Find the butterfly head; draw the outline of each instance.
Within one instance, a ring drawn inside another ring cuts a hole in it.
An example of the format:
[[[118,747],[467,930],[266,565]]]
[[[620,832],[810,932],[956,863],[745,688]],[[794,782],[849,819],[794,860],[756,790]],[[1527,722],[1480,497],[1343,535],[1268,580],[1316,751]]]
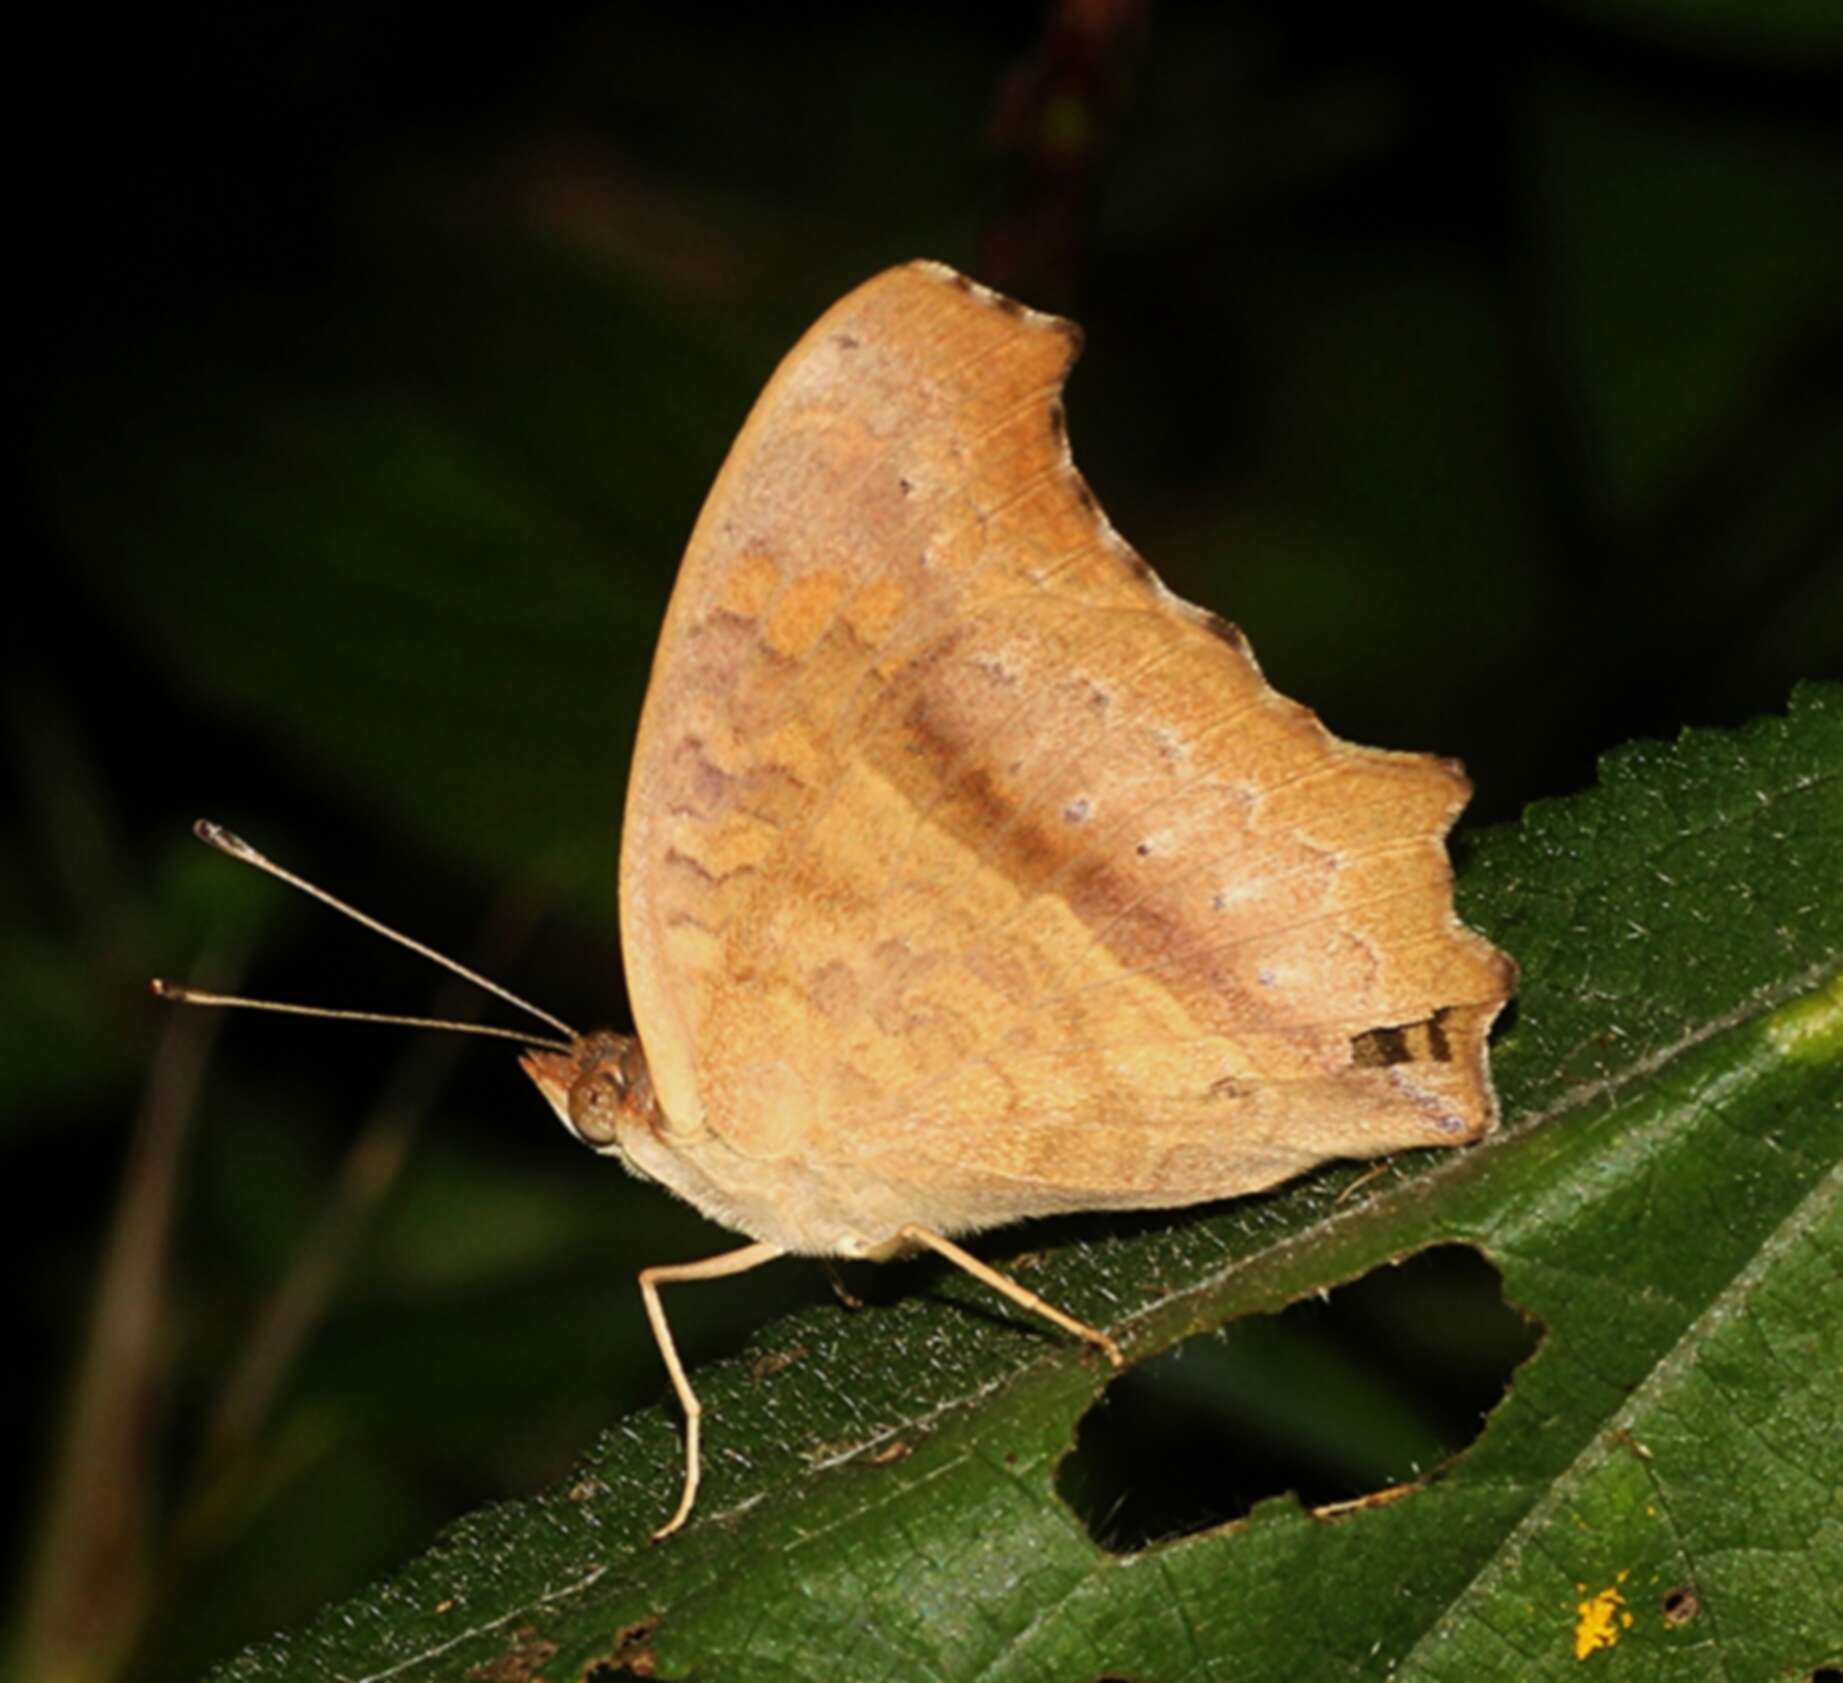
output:
[[[519,1061],[570,1133],[599,1154],[619,1154],[621,1134],[638,1126],[658,1130],[660,1115],[644,1053],[635,1037],[600,1031],[579,1037],[569,1053],[530,1050]]]

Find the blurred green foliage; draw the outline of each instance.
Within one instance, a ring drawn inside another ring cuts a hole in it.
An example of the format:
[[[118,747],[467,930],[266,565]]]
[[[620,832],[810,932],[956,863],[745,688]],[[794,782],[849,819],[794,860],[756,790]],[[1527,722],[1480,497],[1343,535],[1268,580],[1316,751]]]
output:
[[[549,8],[474,20],[446,8],[192,7],[135,18],[40,20],[30,47],[21,358],[30,447],[3,661],[8,730],[0,1067],[15,1374],[5,1393],[17,1580],[43,1568],[45,1503],[133,1130],[172,1015],[145,998],[147,975],[222,972],[275,996],[412,1011],[428,1003],[415,967],[196,848],[183,829],[202,812],[574,1020],[623,1022],[612,882],[625,757],[659,615],[702,492],[773,360],[828,301],[887,262],[937,255],[1089,329],[1069,403],[1076,455],[1117,523],[1179,592],[1241,622],[1274,680],[1354,739],[1464,756],[1486,821],[1586,785],[1607,746],[1780,711],[1795,678],[1843,671],[1843,25],[1832,6],[1555,3],[1456,28],[1445,9],[1068,6]],[[142,1243],[159,1310],[93,1509],[95,1677],[176,1678],[396,1563],[453,1514],[561,1474],[599,1425],[663,1389],[630,1282],[634,1266],[719,1248],[714,1230],[573,1148],[491,1047],[425,1078],[404,1123],[367,1127],[413,1053],[386,1034],[248,1019],[223,1024],[174,1156],[169,1241]],[[401,1172],[337,1244],[338,1268],[226,1479],[205,1476],[217,1413],[264,1303],[313,1247],[347,1147],[411,1132]],[[745,1291],[684,1294],[680,1338],[694,1363],[825,1282],[787,1267]]]

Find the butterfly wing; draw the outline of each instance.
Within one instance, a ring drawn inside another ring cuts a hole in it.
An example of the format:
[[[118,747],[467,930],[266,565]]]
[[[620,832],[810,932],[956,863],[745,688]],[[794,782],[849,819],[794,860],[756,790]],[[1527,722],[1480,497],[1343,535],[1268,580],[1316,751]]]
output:
[[[699,1165],[689,1193],[714,1214],[794,1249],[851,1249],[912,1220],[953,1232],[1068,1208],[1179,1205],[1256,1189],[1327,1158],[1475,1138],[1495,1120],[1483,1042],[1513,983],[1509,961],[1455,918],[1444,838],[1469,789],[1452,762],[1348,745],[1264,681],[1239,632],[1171,595],[1107,522],[1069,460],[1059,397],[1077,333],[929,263],[879,275],[830,310],[784,361],[743,428],[694,532],[660,641],[635,756],[622,850],[622,912],[630,996],[674,1150]]]

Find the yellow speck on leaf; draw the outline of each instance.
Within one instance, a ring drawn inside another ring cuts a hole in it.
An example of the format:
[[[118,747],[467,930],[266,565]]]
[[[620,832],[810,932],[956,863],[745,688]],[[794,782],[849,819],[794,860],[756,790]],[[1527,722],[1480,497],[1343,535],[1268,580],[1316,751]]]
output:
[[[1623,1594],[1615,1584],[1578,1603],[1574,1640],[1575,1658],[1582,1661],[1601,1649],[1610,1649],[1616,1645],[1623,1630],[1631,1628],[1634,1617],[1626,1606]],[[1616,1581],[1621,1584],[1628,1574],[1621,1571]],[[1577,1585],[1578,1589],[1585,1590],[1585,1585]]]

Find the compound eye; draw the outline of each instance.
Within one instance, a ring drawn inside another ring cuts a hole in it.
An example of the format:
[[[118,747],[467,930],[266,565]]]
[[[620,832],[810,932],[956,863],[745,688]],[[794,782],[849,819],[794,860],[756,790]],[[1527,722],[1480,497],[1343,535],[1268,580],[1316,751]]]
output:
[[[572,1127],[585,1143],[598,1148],[616,1143],[624,1096],[624,1085],[611,1070],[597,1069],[579,1076],[570,1089],[569,1110]]]

